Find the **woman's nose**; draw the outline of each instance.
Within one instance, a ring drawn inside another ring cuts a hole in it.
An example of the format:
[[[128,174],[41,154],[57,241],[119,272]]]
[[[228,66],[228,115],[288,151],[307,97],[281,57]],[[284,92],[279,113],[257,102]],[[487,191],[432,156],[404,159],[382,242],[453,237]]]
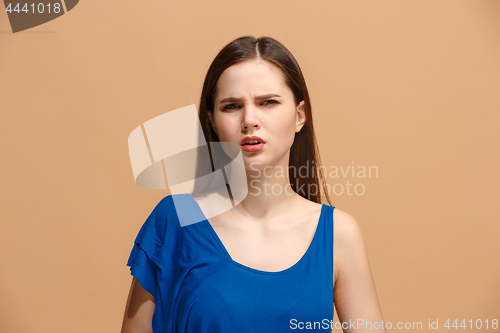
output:
[[[258,127],[259,125],[259,121],[258,121],[256,112],[257,112],[256,108],[252,106],[245,106],[243,109],[242,129],[247,129],[251,127]]]

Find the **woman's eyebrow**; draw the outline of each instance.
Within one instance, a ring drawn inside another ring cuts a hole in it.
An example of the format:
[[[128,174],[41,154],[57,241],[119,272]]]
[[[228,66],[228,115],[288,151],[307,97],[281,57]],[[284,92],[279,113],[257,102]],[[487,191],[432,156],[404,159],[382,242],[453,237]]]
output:
[[[267,99],[273,97],[282,97],[276,94],[266,94],[264,95],[256,96],[255,98],[256,100],[260,100]],[[241,98],[229,97],[231,98],[228,98],[221,100],[220,104],[227,102],[237,102],[241,101]]]

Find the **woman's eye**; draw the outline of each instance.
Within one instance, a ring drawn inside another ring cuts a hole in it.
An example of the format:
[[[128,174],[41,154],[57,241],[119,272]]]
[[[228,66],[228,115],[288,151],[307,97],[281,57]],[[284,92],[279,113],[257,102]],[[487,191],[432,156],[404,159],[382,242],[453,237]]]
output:
[[[279,104],[277,101],[273,100],[267,100],[262,103],[268,103],[267,105]]]
[[[224,106],[222,110],[226,110],[233,109],[239,105],[235,104],[229,104],[225,106]]]
[[[232,104],[228,104],[222,108],[222,111],[230,110],[239,108],[240,106],[239,104],[231,103]],[[262,105],[271,105],[278,104],[280,103],[275,100],[267,100],[262,102]]]

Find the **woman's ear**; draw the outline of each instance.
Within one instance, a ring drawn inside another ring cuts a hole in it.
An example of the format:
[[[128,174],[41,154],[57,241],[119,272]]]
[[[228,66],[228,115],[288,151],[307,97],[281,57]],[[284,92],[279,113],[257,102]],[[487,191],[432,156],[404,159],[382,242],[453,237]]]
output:
[[[306,118],[305,108],[305,104],[304,100],[302,100],[297,107],[296,116],[296,128],[295,132],[298,133],[301,129],[305,123],[307,119]]]
[[[218,135],[217,130],[215,126],[214,122],[212,118],[212,111],[210,110],[208,110],[208,113],[209,119],[212,125],[212,127],[215,133]]]

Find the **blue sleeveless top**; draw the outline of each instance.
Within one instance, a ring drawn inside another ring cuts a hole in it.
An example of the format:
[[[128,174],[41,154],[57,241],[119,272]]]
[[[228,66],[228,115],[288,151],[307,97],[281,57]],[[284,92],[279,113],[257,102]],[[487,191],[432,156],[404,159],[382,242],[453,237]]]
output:
[[[316,231],[308,249],[301,259],[291,267],[276,273],[254,269],[233,261],[207,219],[182,227],[176,212],[178,200],[185,200],[186,208],[202,212],[191,194],[177,194],[164,197],[155,207],[140,229],[127,262],[133,276],[137,279],[143,288],[155,297],[155,308],[152,325],[153,333],[201,333],[296,332],[303,329],[309,332],[331,332],[333,325],[333,211],[335,207],[323,204]]]

